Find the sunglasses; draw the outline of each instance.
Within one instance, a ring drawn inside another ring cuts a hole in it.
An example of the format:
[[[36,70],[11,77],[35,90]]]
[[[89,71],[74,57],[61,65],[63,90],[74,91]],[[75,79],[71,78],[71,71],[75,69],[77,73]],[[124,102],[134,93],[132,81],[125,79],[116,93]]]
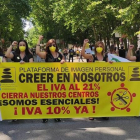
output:
[[[56,46],[56,44],[50,44],[48,47],[54,46],[55,48]]]

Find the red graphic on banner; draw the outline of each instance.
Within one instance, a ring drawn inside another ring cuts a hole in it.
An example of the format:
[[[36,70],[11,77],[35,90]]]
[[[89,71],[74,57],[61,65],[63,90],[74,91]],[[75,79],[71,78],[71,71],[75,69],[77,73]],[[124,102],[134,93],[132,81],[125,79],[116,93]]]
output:
[[[129,90],[123,86],[125,86],[125,84],[123,83],[119,86],[121,86],[120,88],[116,89],[112,92],[108,92],[107,95],[110,96],[111,96],[111,105],[112,103],[111,111],[115,111],[115,109],[125,110],[125,108],[127,112],[130,112],[131,109],[129,107],[133,100],[132,99],[137,96],[135,95],[137,94],[133,93],[131,94]]]

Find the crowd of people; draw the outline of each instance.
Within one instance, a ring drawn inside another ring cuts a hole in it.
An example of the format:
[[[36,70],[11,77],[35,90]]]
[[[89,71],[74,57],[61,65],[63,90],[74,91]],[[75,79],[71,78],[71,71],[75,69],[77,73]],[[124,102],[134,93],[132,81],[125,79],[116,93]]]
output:
[[[4,55],[4,53],[1,47],[0,48],[0,55],[3,59],[1,60],[4,62],[6,62],[7,58],[11,59],[11,61],[18,62],[22,62],[20,63],[27,62],[41,62],[43,58],[45,62],[46,61],[48,60],[45,60],[45,57],[41,57],[36,53],[37,51],[37,47],[33,49],[30,49],[28,46],[27,42],[25,40],[21,40],[19,41],[14,41],[8,49]],[[78,60],[84,62],[82,58],[87,59],[87,62],[92,62],[93,60],[97,61],[97,58],[95,57],[99,57],[97,54],[96,55],[98,49],[96,50],[97,47],[95,43],[95,45],[92,44],[90,45],[91,53],[87,53],[86,50],[86,46],[84,47],[76,47],[64,48],[61,52],[60,49],[55,50],[58,51],[62,56],[58,56],[61,58],[63,56],[63,60],[66,62],[72,62],[74,61],[74,57]],[[123,44],[120,44],[120,47],[116,47],[115,45],[111,45],[107,51],[105,53],[105,50],[104,43],[100,41],[100,44],[102,44],[100,48],[103,48],[102,53],[102,54],[104,57],[105,58],[101,61],[107,61],[109,60],[105,60],[107,56],[108,53],[114,54],[123,58],[125,58],[131,61],[139,61],[139,58],[131,57],[133,53],[131,52],[133,52],[132,50],[134,47],[134,45],[129,45],[132,46],[133,46],[133,48],[131,47],[132,48],[129,47],[127,52]],[[140,49],[138,46],[137,49],[135,52],[135,56],[139,56],[140,54]],[[47,51],[46,49],[43,51],[40,49],[43,54]],[[34,60],[34,57],[32,57],[36,55],[36,60]],[[88,40],[86,44],[89,43],[89,40]],[[84,51],[84,52],[82,51],[83,49]],[[25,48],[25,52],[24,50]],[[130,51],[131,53],[129,53]],[[50,55],[49,57],[51,57]],[[101,57],[103,56],[99,56]],[[93,57],[95,58],[92,58]],[[33,59],[30,59],[31,58]]]
[[[86,52],[86,44],[90,42],[88,39],[85,39],[83,43],[83,46],[81,50],[77,49],[75,52],[72,46],[69,50],[66,48],[65,48],[60,52],[56,42],[54,39],[50,39],[46,44],[46,48],[45,51],[41,51],[40,47],[40,43],[43,39],[43,36],[39,36],[39,38],[36,47],[36,54],[40,59],[44,59],[46,63],[51,62],[51,63],[56,62],[63,64],[64,63],[67,61],[67,57],[69,54],[69,63],[71,59],[73,63],[73,58],[75,54],[80,63],[80,58],[83,62],[82,56],[83,57],[89,61],[87,62],[91,62],[102,61],[108,62],[108,53],[114,54],[121,57],[126,58],[131,61],[133,61],[140,62],[140,49],[137,49],[135,52],[135,57],[132,52],[134,46],[133,44],[129,45],[127,53],[123,45],[122,44],[120,49],[118,49],[113,45],[111,45],[109,51],[107,52],[105,52],[105,47],[103,42],[101,41],[96,42],[96,44],[91,46],[90,48],[95,52],[91,54],[87,53]],[[22,40],[18,41],[14,41],[11,45],[7,50],[5,54],[3,52],[2,48],[0,48],[0,57],[4,58],[1,60],[4,62],[6,62],[6,59],[9,58],[14,62],[19,62],[22,64],[27,62],[32,63],[34,62],[33,52],[29,49],[28,44],[25,40]],[[45,118],[43,119],[43,123],[45,123],[49,120],[46,118]],[[62,120],[59,118],[55,118],[55,121],[59,122]],[[108,120],[109,119],[108,117],[104,117],[104,119]],[[88,119],[92,120],[95,118],[91,117]]]

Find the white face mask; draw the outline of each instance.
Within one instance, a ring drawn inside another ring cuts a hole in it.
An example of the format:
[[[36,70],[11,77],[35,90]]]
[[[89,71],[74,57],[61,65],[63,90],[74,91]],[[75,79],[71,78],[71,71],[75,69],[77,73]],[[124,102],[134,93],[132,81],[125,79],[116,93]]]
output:
[[[94,48],[96,47],[92,47],[92,51]]]

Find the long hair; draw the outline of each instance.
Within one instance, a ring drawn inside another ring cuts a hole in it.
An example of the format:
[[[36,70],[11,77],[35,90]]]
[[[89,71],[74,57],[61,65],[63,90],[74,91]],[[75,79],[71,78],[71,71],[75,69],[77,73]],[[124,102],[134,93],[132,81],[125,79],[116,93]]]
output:
[[[96,48],[100,45],[98,44],[101,44],[103,49],[102,54],[103,56],[105,48],[104,45],[105,44],[101,41],[98,41],[97,43],[96,41],[95,48],[95,54],[97,54]]]
[[[26,40],[20,40],[19,39],[17,48],[15,52],[18,54],[20,54],[19,45],[20,42],[24,42],[26,46],[25,53],[25,54],[29,54],[30,52],[29,53],[29,48],[27,43]]]
[[[110,47],[110,53],[113,53],[115,51],[115,47],[116,46],[112,45]]]
[[[49,51],[49,47],[53,44],[51,43],[55,43],[56,47],[55,53],[56,52],[58,52],[58,49],[55,39],[50,39],[46,44],[46,52],[49,54],[51,54],[50,49]]]

